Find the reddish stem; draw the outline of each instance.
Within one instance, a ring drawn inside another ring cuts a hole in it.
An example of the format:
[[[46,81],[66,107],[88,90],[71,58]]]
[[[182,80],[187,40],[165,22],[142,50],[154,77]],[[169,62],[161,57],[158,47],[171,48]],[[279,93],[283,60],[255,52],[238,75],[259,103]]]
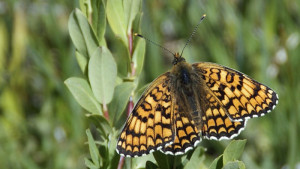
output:
[[[133,48],[133,44],[132,31],[129,35],[128,33],[128,45],[129,49],[130,57],[132,60]],[[130,96],[127,108],[127,118],[131,112],[132,112],[134,104],[133,105],[133,101],[132,96]],[[121,156],[119,161],[118,168],[118,169],[122,169],[125,161],[125,157],[123,156]],[[131,60],[131,76],[134,76],[135,74],[135,70],[133,62]]]
[[[103,104],[104,117],[108,120],[109,120],[109,115],[106,104]]]
[[[129,116],[133,109],[134,105],[132,98],[132,96],[130,96],[129,101],[127,108],[127,118]]]
[[[128,39],[129,51],[131,58],[133,53],[133,52],[132,48],[133,50],[133,42],[132,33],[131,31],[129,35],[128,33]]]
[[[130,97],[127,108],[127,118],[131,112],[132,112],[134,104],[133,103],[132,96],[130,96]],[[118,168],[118,169],[122,169],[124,164],[125,158],[124,156],[121,156],[119,161]]]
[[[125,157],[123,156],[121,156],[119,161],[117,169],[122,169],[125,161]]]
[[[131,76],[134,76],[135,74],[135,69],[134,64],[135,63],[131,62]]]
[[[108,111],[104,111],[104,117],[108,120],[109,120],[109,116]]]

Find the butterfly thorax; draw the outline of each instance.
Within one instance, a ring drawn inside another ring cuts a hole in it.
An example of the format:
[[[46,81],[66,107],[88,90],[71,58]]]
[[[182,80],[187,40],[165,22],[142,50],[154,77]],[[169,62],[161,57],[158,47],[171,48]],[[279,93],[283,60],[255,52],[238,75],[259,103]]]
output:
[[[171,71],[171,74],[177,79],[178,83],[181,83],[178,85],[190,85],[192,81],[191,77],[193,72],[192,71],[192,66],[190,64],[186,63],[184,59],[179,58],[178,60],[173,59],[175,60],[173,61],[177,61],[177,63],[173,65],[173,67]]]

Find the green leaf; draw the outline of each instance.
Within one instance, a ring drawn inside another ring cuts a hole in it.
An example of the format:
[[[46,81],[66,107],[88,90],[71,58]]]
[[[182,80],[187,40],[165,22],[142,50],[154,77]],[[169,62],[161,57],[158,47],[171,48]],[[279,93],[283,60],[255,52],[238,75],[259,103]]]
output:
[[[115,155],[114,153],[114,155],[110,161],[109,162],[109,167],[107,168],[111,169],[115,169],[119,166],[118,165],[120,158],[120,157],[116,152],[114,148]],[[126,168],[124,167],[123,167],[124,169]]]
[[[229,162],[222,168],[225,169],[239,169],[239,166],[237,162]]]
[[[97,1],[91,1],[92,5],[92,19],[93,17],[92,25],[100,45],[102,46],[106,46],[106,41],[105,43],[104,35],[106,27],[106,10],[105,5],[103,1],[104,0],[99,0]]]
[[[141,72],[143,67],[145,52],[145,40],[143,39],[139,39],[139,40],[133,53],[132,61],[133,61],[135,69],[135,76],[138,76]]]
[[[229,162],[232,161],[237,160],[242,154],[244,149],[245,143],[246,145],[246,140],[232,140],[229,145],[228,145],[224,151],[223,158],[223,163],[224,165]]]
[[[141,27],[143,13],[142,12],[138,12],[137,15],[136,14],[134,21],[133,19],[132,28],[131,28],[134,32],[133,33],[141,32],[140,25]]]
[[[101,115],[95,114],[87,114],[86,116],[93,121],[96,127],[100,130],[100,134],[105,137],[107,138],[108,135],[113,131],[111,126],[107,120]]]
[[[85,74],[85,73],[87,66],[87,61],[88,63],[87,59],[88,58],[84,56],[77,51],[75,53],[76,58],[82,72]]]
[[[125,20],[127,23],[127,33],[129,34],[131,32],[133,20],[134,20],[140,8],[141,0],[126,0],[126,3],[123,3],[124,6]]]
[[[241,161],[235,160],[237,161],[232,161],[227,163],[223,168],[224,169],[245,169],[246,168],[244,163]]]
[[[155,162],[155,158],[154,160],[153,155],[150,154],[150,155],[143,156],[135,158],[126,158],[125,164],[126,163],[128,162],[128,159],[131,160],[131,167],[129,168],[134,169],[141,169],[145,168],[146,164],[148,161]]]
[[[117,75],[117,66],[115,61],[112,55],[109,50],[105,47],[104,46],[96,49],[89,62],[88,74],[92,90],[97,100],[98,101],[103,104],[108,104],[112,99],[114,91],[115,83]]]
[[[116,137],[117,139],[118,137],[118,132],[115,132],[117,131],[113,129],[111,133],[110,131],[109,138],[108,148],[109,152],[109,161],[111,161],[116,153],[117,141]]]
[[[221,155],[215,159],[211,164],[209,168],[210,169],[221,169],[223,166],[223,162],[222,164],[223,157],[222,159],[223,155]]]
[[[107,2],[107,18],[111,28],[116,36],[120,37],[120,38],[127,47],[128,45],[126,30],[127,27],[124,16],[123,1],[121,0],[110,0],[108,1]]]
[[[94,164],[93,163],[93,162],[86,158],[84,158],[85,164],[88,168],[93,169],[97,169],[100,167],[98,167]]]
[[[174,163],[172,162],[170,162],[167,155],[164,154],[159,151],[155,151],[153,154],[154,157],[159,167],[159,168],[164,169],[169,169],[172,167],[169,165]]]
[[[246,167],[244,163],[245,162],[239,161],[237,159],[238,165],[239,163],[239,168],[242,169],[246,169]]]
[[[79,4],[80,10],[81,10],[83,14],[87,14],[88,12],[88,4],[87,0],[79,0]]]
[[[140,98],[147,88],[149,87],[150,83],[149,83],[145,85],[144,85],[138,89],[136,89],[134,93],[135,93],[133,98],[133,102],[136,103],[137,103]]]
[[[108,139],[103,137],[101,137],[103,135],[100,135],[100,139],[102,141],[98,141],[97,144],[99,145],[98,147],[101,159],[102,160],[101,163],[102,168],[107,168],[107,167],[109,163],[109,159],[108,144]]]
[[[100,105],[96,100],[89,85],[85,79],[73,77],[68,79],[64,82],[69,89],[76,100],[83,108],[92,113],[102,115],[102,113]]]
[[[113,124],[115,124],[119,119],[127,105],[129,98],[135,86],[133,82],[124,82],[117,86],[116,86],[112,102],[108,105],[108,109],[110,114],[111,119],[113,119]]]
[[[147,161],[146,164],[146,169],[159,169],[157,165],[154,163],[150,161]]]
[[[79,9],[76,9],[71,13],[68,25],[71,38],[78,52],[87,57],[90,57],[98,46],[98,43],[96,39],[95,35],[86,18]]]
[[[184,169],[199,168],[203,165],[204,155],[203,157],[204,152],[204,148],[199,146],[194,150],[195,151],[191,154],[193,155],[190,157],[188,157],[189,153],[187,156],[187,158],[189,158],[189,162],[184,166]],[[184,162],[183,163],[184,165]]]
[[[87,129],[86,132],[88,138],[89,148],[90,153],[91,157],[92,160],[95,166],[99,168],[100,166],[100,157],[98,149],[93,138],[91,133],[89,129]]]

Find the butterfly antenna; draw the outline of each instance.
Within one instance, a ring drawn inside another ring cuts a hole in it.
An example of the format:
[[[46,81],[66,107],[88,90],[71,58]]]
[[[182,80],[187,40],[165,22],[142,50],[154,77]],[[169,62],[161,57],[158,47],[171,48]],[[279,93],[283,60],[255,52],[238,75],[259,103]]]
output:
[[[200,19],[200,20],[194,29],[191,35],[185,45],[183,49],[182,50],[181,55],[180,53],[180,58],[182,55],[184,50],[189,43],[196,32],[196,31],[198,28],[200,24],[206,16],[206,14],[202,15],[202,17]]]
[[[165,51],[169,52],[170,53],[174,56],[175,56],[175,54],[166,48],[158,44],[143,36],[137,33],[134,34],[134,35],[144,39],[153,44],[159,47]]]

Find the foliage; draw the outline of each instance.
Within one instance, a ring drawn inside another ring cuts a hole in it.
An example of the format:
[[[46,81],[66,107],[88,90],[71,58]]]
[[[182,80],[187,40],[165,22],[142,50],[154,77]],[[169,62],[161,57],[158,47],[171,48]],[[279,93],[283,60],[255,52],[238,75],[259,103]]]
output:
[[[138,32],[172,51],[178,51],[182,48],[202,14],[206,13],[207,17],[201,24],[195,36],[183,53],[188,62],[211,61],[237,69],[249,75],[255,79],[273,88],[280,95],[279,104],[273,112],[262,118],[249,120],[247,127],[239,138],[247,138],[247,145],[243,139],[230,142],[224,141],[219,142],[203,140],[200,146],[185,156],[175,157],[156,152],[148,156],[131,159],[127,157],[123,168],[208,168],[269,168],[295,167],[300,160],[299,146],[300,138],[299,133],[300,107],[298,103],[300,90],[299,66],[300,38],[299,26],[300,10],[300,2],[296,0],[254,1],[142,1],[137,0],[121,1],[97,1],[81,0],[78,5],[68,1],[32,1],[5,1],[0,3],[0,140],[0,168],[91,168],[116,168],[120,157],[115,151],[116,139],[126,119],[126,109],[129,97],[133,96],[134,103],[138,99],[144,86],[156,77],[171,67],[171,56],[167,53],[163,56],[161,49],[154,45],[147,43],[142,39],[133,38],[132,33]],[[72,10],[79,5],[80,9]]]

